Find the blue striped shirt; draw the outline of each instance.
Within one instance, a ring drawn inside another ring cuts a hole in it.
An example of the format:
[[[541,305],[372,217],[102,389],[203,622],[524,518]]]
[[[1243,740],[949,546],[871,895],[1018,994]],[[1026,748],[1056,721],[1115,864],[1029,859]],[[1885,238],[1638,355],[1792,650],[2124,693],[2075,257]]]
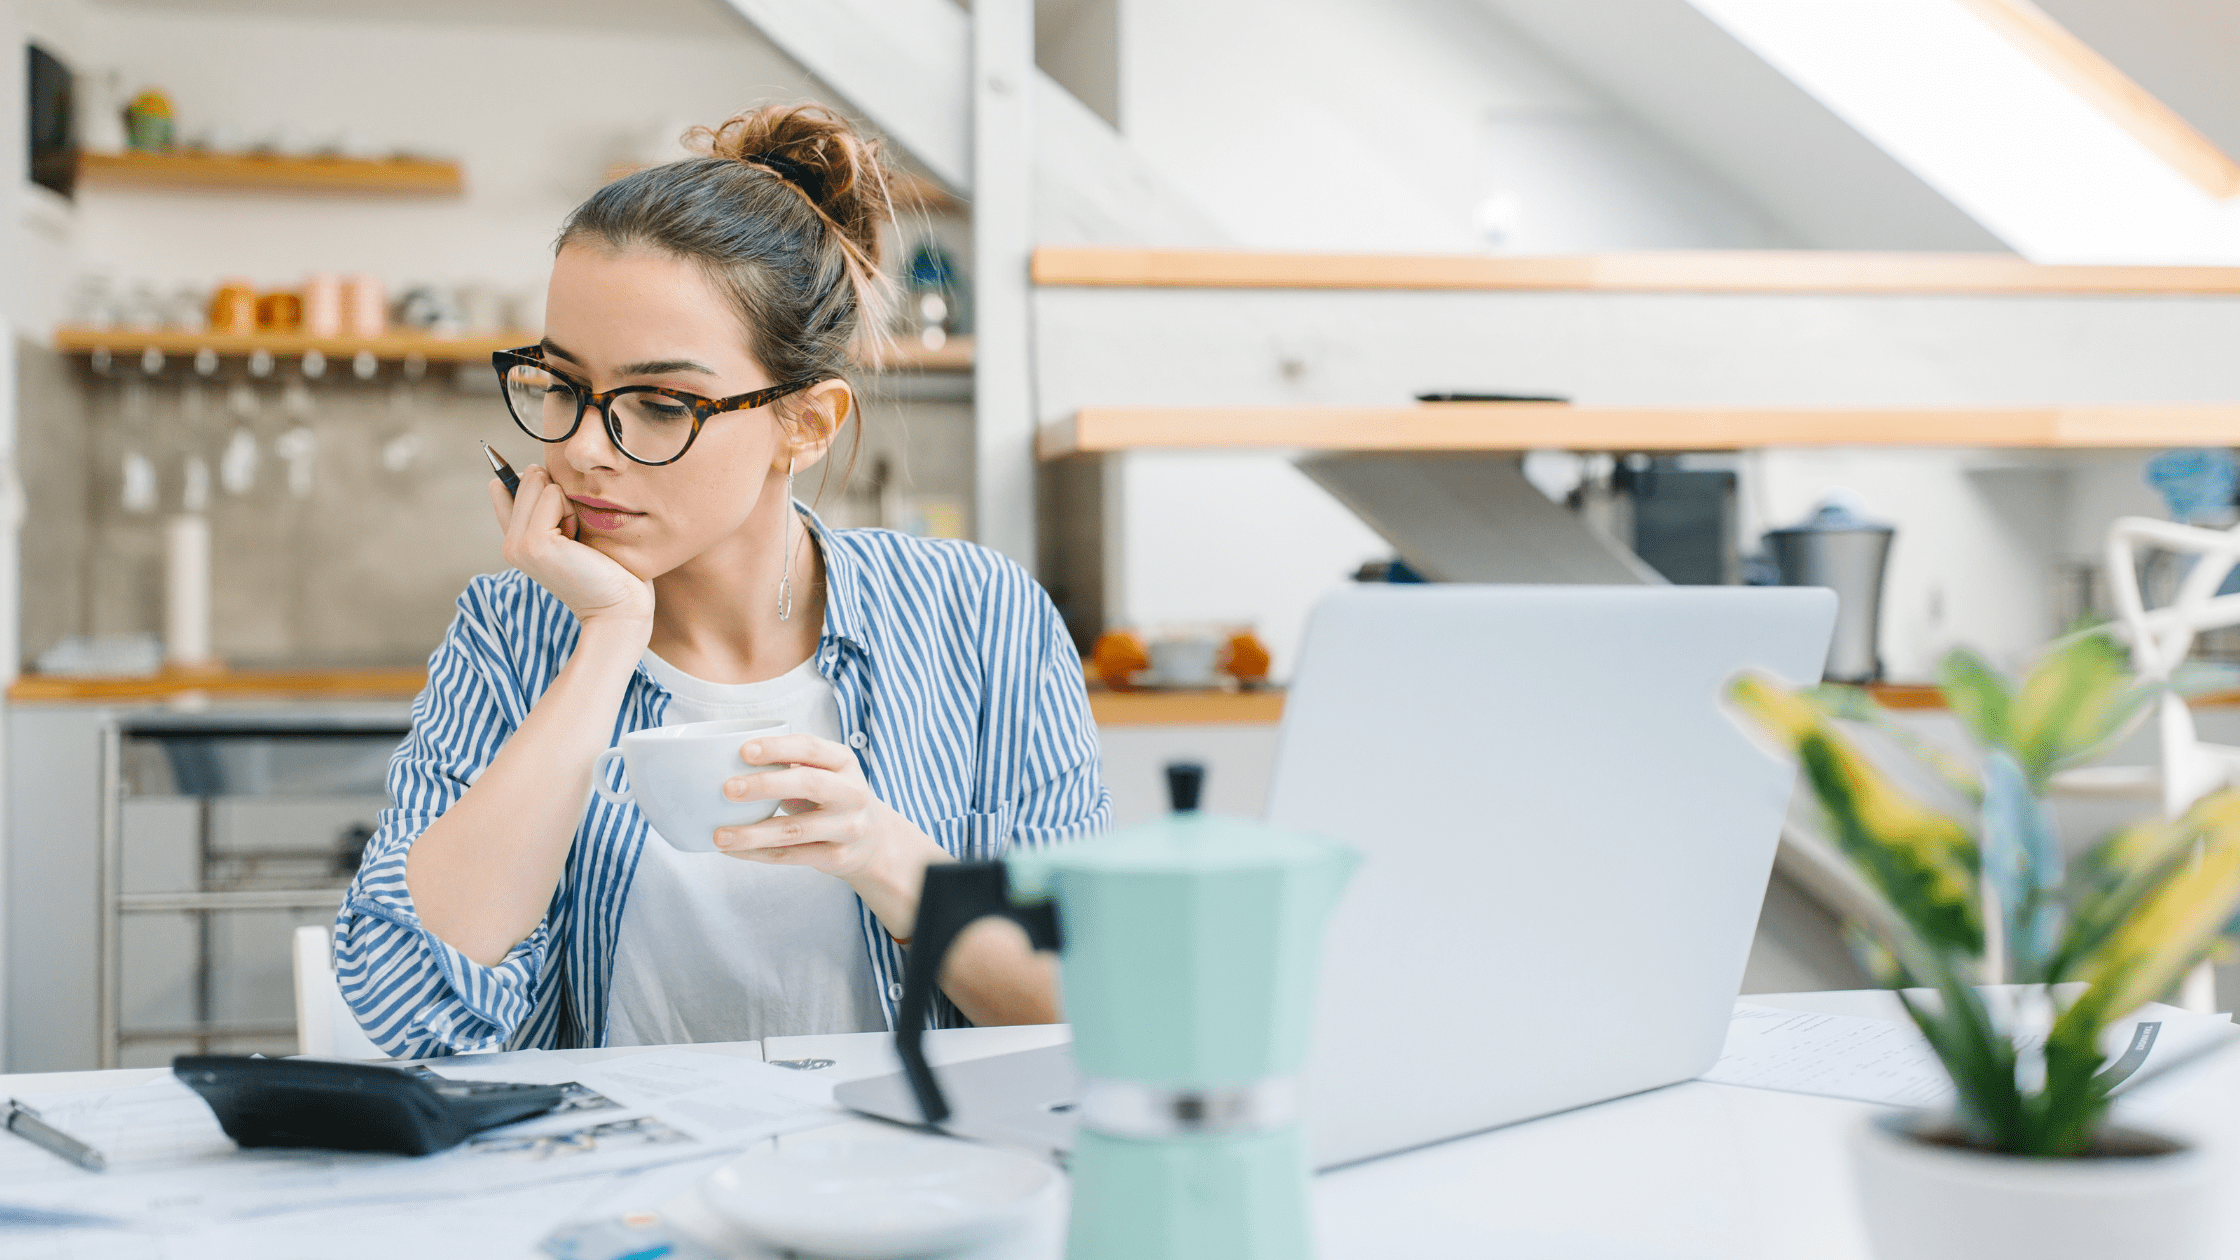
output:
[[[992,858],[1014,845],[1038,846],[1102,830],[1111,816],[1078,655],[1047,595],[1023,569],[996,553],[963,541],[920,539],[884,530],[830,530],[803,507],[826,564],[826,610],[815,661],[838,695],[843,730],[875,795],[960,859]],[[420,926],[404,876],[412,841],[464,794],[556,677],[575,646],[580,624],[561,602],[518,570],[472,580],[413,706],[413,728],[389,765],[389,803],[337,918],[335,957],[341,991],[371,1040],[392,1056],[417,1057],[479,1049],[602,1045],[606,1038],[609,980],[624,905],[648,826],[636,806],[590,799],[544,921],[494,966],[482,966]],[[862,934],[890,1027],[900,992],[903,953],[859,900]],[[641,665],[626,689],[610,738],[661,724],[670,696]],[[964,1022],[944,1000],[935,1025]]]

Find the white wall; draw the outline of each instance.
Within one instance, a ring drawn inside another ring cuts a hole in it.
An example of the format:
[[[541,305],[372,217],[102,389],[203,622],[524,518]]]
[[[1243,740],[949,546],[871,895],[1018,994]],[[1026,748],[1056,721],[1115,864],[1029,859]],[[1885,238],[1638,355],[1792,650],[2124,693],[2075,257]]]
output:
[[[1752,247],[1786,239],[1759,211],[1665,149],[1599,95],[1575,81],[1467,0],[1124,0],[1120,19],[1122,131],[1152,165],[1189,193],[1243,246],[1315,250],[1457,251],[1483,247],[1475,216],[1489,192],[1514,191],[1524,209],[1510,249]]]
[[[1116,624],[1150,627],[1190,622],[1251,623],[1274,654],[1278,677],[1287,675],[1315,600],[1345,583],[1362,562],[1391,555],[1390,546],[1283,457],[1241,452],[1144,452],[1125,456],[1114,482],[1124,510],[1125,542],[1116,575],[1108,575],[1108,617]]]

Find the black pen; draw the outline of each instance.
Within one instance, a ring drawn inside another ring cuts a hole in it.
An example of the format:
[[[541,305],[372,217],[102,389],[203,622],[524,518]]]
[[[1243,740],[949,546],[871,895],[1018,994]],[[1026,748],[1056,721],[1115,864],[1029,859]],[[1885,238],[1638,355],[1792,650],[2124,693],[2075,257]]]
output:
[[[106,1160],[98,1150],[72,1137],[44,1121],[36,1110],[14,1099],[8,1099],[5,1105],[4,1122],[0,1126],[64,1159],[90,1171],[99,1172],[105,1170]]]
[[[510,495],[517,495],[520,485],[520,479],[511,466],[484,440],[481,443],[494,473],[504,486]]]

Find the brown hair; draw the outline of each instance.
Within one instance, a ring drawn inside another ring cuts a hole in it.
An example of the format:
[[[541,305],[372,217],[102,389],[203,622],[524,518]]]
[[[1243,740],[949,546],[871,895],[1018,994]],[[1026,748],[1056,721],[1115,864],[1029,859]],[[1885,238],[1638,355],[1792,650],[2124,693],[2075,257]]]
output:
[[[883,333],[888,307],[887,283],[880,269],[880,226],[893,218],[889,173],[877,140],[863,136],[845,119],[821,104],[768,105],[733,116],[716,127],[695,127],[683,139],[701,155],[638,171],[604,186],[570,214],[555,247],[591,240],[611,250],[647,249],[698,263],[738,310],[752,355],[777,384],[851,378],[852,355],[870,350]]]

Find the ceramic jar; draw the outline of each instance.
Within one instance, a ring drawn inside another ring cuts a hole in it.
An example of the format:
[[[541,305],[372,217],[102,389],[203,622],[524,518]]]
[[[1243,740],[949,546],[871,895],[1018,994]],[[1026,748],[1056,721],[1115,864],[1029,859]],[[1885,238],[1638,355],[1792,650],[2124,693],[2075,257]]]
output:
[[[1893,1113],[1870,1118],[1854,1131],[1851,1145],[1856,1186],[1876,1260],[2104,1260],[2116,1256],[2154,1257],[2158,1260],[2204,1260],[2213,1255],[2218,1212],[2212,1162],[2199,1149],[2138,1131],[2111,1130],[2109,1145],[2126,1152],[2079,1159],[2045,1159],[1990,1153],[1923,1139],[1944,1126],[1944,1118],[1922,1113]]]

